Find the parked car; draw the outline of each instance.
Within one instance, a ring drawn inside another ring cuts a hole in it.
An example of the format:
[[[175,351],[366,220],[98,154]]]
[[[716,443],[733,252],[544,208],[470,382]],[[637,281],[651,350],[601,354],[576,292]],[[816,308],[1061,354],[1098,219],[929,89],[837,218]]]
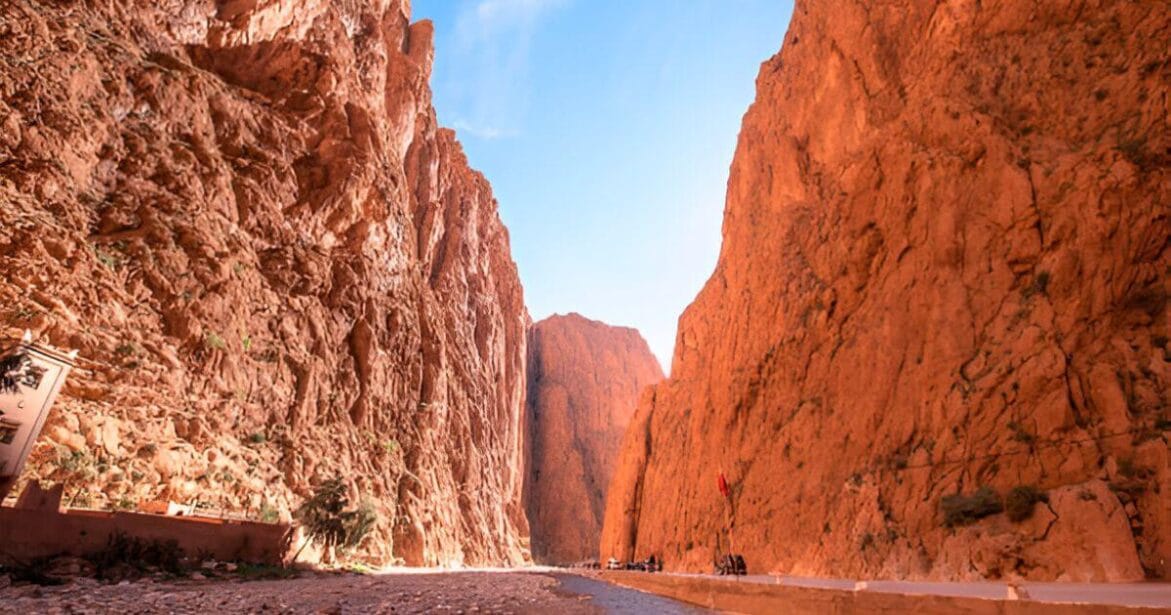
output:
[[[644,565],[645,570],[648,572],[657,572],[662,571],[662,563],[661,559],[657,559],[653,554],[647,560]]]
[[[606,566],[607,570],[619,570],[623,568],[623,567],[617,559],[612,557],[608,559]]]

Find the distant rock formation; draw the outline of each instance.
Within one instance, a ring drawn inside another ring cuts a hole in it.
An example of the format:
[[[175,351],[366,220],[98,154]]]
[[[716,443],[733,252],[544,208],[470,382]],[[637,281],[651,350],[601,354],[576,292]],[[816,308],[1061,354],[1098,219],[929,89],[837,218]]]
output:
[[[614,469],[621,440],[643,389],[663,379],[661,368],[642,337],[634,329],[610,326],[575,314],[553,316],[536,324],[529,330],[528,391],[526,426],[530,447],[525,499],[531,529],[533,558],[537,563],[566,564],[596,557],[606,488]]]
[[[340,474],[358,497],[371,500],[381,520],[361,552],[371,559],[416,565],[515,564],[525,561],[527,528],[520,499],[526,314],[508,239],[488,183],[470,168],[452,132],[438,127],[427,86],[433,58],[431,23],[409,24],[409,1],[271,0],[56,3],[15,0],[0,5],[0,335],[17,335],[26,327],[55,344],[80,350],[82,359],[30,464],[29,478],[69,481],[66,503],[117,506],[167,499],[264,518],[286,518],[317,481]]]
[[[728,550],[727,525],[751,572],[828,576],[957,579],[1006,578],[1117,581],[1167,576],[1171,552],[1169,411],[1168,278],[1171,273],[1171,94],[1166,42],[1171,34],[1171,5],[1164,2],[821,2],[799,0],[781,52],[760,68],[756,101],[746,115],[730,177],[719,265],[681,321],[671,378],[653,390],[633,420],[609,494],[601,557],[661,556],[675,570],[709,570],[717,548]],[[715,485],[722,471],[731,487],[727,501]]]

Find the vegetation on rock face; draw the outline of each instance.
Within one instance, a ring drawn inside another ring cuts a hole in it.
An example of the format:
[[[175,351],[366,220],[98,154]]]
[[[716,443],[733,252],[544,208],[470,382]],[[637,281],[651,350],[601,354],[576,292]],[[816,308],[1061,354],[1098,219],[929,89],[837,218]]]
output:
[[[1004,506],[998,494],[992,489],[988,487],[982,487],[971,495],[956,494],[943,497],[941,501],[941,509],[944,515],[944,525],[949,528],[969,525],[985,517],[1005,511]]]
[[[280,520],[280,515],[279,510],[267,501],[264,501],[260,506],[257,514],[259,521],[266,523],[278,523]]]
[[[1132,458],[1124,458],[1118,460],[1117,472],[1109,484],[1110,489],[1116,493],[1124,503],[1137,499],[1147,488],[1147,483],[1151,477],[1152,472],[1148,469],[1139,467]]]
[[[1005,498],[1004,505],[1005,511],[1009,519],[1014,522],[1020,522],[1028,519],[1033,516],[1036,503],[1049,501],[1047,494],[1034,486],[1030,485],[1020,485],[1009,491]]]
[[[364,503],[350,511],[350,502],[346,487],[340,476],[325,481],[316,488],[313,496],[304,502],[297,510],[295,516],[305,529],[310,541],[326,548],[353,548],[359,546],[377,521],[377,516],[370,504]]]
[[[214,332],[208,332],[205,337],[204,342],[206,348],[210,350],[224,350],[226,347],[226,341],[221,336]]]

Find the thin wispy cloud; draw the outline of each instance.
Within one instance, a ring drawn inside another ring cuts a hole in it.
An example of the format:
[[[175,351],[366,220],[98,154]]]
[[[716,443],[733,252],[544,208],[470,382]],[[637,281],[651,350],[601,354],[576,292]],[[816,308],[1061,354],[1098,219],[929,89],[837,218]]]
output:
[[[483,32],[490,32],[494,28],[521,25],[530,25],[545,12],[568,4],[566,0],[480,0],[474,7],[474,16],[477,24]],[[466,18],[468,11],[463,17]]]
[[[497,128],[489,125],[476,125],[461,119],[455,119],[450,125],[462,135],[470,135],[477,138],[485,140],[493,140],[515,136],[516,133]]]
[[[490,140],[512,137],[521,133],[527,112],[530,89],[529,70],[532,40],[542,20],[554,11],[567,5],[570,0],[479,0],[461,5],[455,24],[451,64],[458,68],[445,85],[459,114],[452,123],[461,133],[477,138]]]

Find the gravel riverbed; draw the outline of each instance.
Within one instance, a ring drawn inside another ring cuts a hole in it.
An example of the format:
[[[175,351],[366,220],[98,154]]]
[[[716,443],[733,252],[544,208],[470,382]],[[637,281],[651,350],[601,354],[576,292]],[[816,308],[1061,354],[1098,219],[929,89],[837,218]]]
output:
[[[472,572],[400,573],[363,575],[304,573],[300,578],[256,581],[224,580],[142,580],[106,585],[87,578],[78,578],[63,586],[43,587],[33,585],[11,586],[0,590],[0,613],[163,613],[186,614],[221,613],[317,613],[325,614],[390,613],[554,613],[564,615],[607,613],[698,613],[704,611],[654,595],[619,587],[586,575],[527,571],[478,571]]]

